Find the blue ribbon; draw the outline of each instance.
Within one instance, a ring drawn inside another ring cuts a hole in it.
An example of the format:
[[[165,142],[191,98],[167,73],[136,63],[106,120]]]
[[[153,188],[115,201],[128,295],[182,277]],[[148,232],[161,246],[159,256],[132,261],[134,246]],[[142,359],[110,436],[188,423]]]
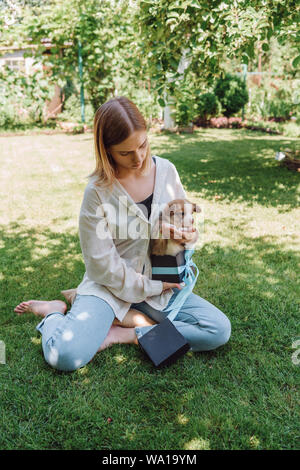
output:
[[[185,273],[183,278],[181,282],[185,282],[185,286],[181,289],[180,289],[172,302],[170,306],[165,307],[162,311],[168,313],[167,317],[171,322],[175,318],[186,299],[189,296],[193,289],[197,280],[199,273],[199,271],[196,265],[192,260],[192,256],[195,250],[186,249],[184,253],[185,259]],[[196,269],[196,275],[193,270],[193,266]]]
[[[152,274],[180,274],[185,270],[186,266],[184,265],[176,267],[152,267]]]

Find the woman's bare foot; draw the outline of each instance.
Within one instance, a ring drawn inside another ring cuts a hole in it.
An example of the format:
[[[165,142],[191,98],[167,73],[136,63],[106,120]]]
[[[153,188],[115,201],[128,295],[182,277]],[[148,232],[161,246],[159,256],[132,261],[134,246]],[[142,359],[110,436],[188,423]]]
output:
[[[134,328],[123,328],[119,326],[113,325],[112,325],[108,333],[108,334],[98,350],[98,352],[103,350],[113,345],[114,344],[119,343],[138,344],[138,342]]]
[[[156,324],[156,322],[154,321],[149,317],[145,314],[138,310],[132,308],[127,312],[122,322],[120,321],[116,318],[114,319],[113,324],[114,325],[120,326],[124,328],[130,328],[146,326],[151,326]]]
[[[26,312],[34,313],[35,315],[45,317],[48,313],[55,312],[60,312],[64,314],[67,309],[66,303],[60,300],[46,301],[32,300],[28,300],[30,301],[22,302],[15,307],[14,311],[19,315],[20,315]]]

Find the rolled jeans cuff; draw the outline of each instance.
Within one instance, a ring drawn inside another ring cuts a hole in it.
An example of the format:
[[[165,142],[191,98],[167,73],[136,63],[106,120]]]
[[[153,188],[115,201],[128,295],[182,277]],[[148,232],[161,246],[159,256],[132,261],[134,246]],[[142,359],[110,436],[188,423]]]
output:
[[[43,332],[41,331],[45,321],[48,317],[55,314],[56,315],[60,315],[64,317],[65,315],[63,313],[59,312],[50,312],[52,313],[48,313],[41,321],[36,327],[36,330],[40,331],[41,334]]]

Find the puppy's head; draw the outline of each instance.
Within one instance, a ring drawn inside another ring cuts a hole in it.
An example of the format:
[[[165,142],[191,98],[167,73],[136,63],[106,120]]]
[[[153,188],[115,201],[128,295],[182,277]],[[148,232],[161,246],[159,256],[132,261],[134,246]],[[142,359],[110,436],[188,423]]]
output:
[[[176,226],[178,228],[187,228],[193,225],[194,221],[193,212],[201,212],[201,208],[197,204],[192,202],[187,199],[174,199],[167,204],[164,208],[160,215],[160,222],[162,222]]]

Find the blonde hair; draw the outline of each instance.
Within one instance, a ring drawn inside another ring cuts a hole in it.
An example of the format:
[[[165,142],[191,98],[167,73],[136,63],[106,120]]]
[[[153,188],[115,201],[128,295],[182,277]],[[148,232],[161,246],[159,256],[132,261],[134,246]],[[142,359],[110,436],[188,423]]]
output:
[[[94,148],[95,152],[96,166],[93,172],[87,176],[88,178],[97,177],[94,183],[97,186],[105,187],[109,186],[110,190],[116,179],[116,165],[114,160],[107,150],[112,145],[117,145],[129,137],[134,131],[147,130],[147,124],[143,116],[134,103],[124,96],[117,96],[112,98],[100,106],[95,113],[93,130],[94,132]],[[147,150],[146,157],[141,168],[141,174],[145,175],[151,170],[151,151],[149,143],[147,139]]]

